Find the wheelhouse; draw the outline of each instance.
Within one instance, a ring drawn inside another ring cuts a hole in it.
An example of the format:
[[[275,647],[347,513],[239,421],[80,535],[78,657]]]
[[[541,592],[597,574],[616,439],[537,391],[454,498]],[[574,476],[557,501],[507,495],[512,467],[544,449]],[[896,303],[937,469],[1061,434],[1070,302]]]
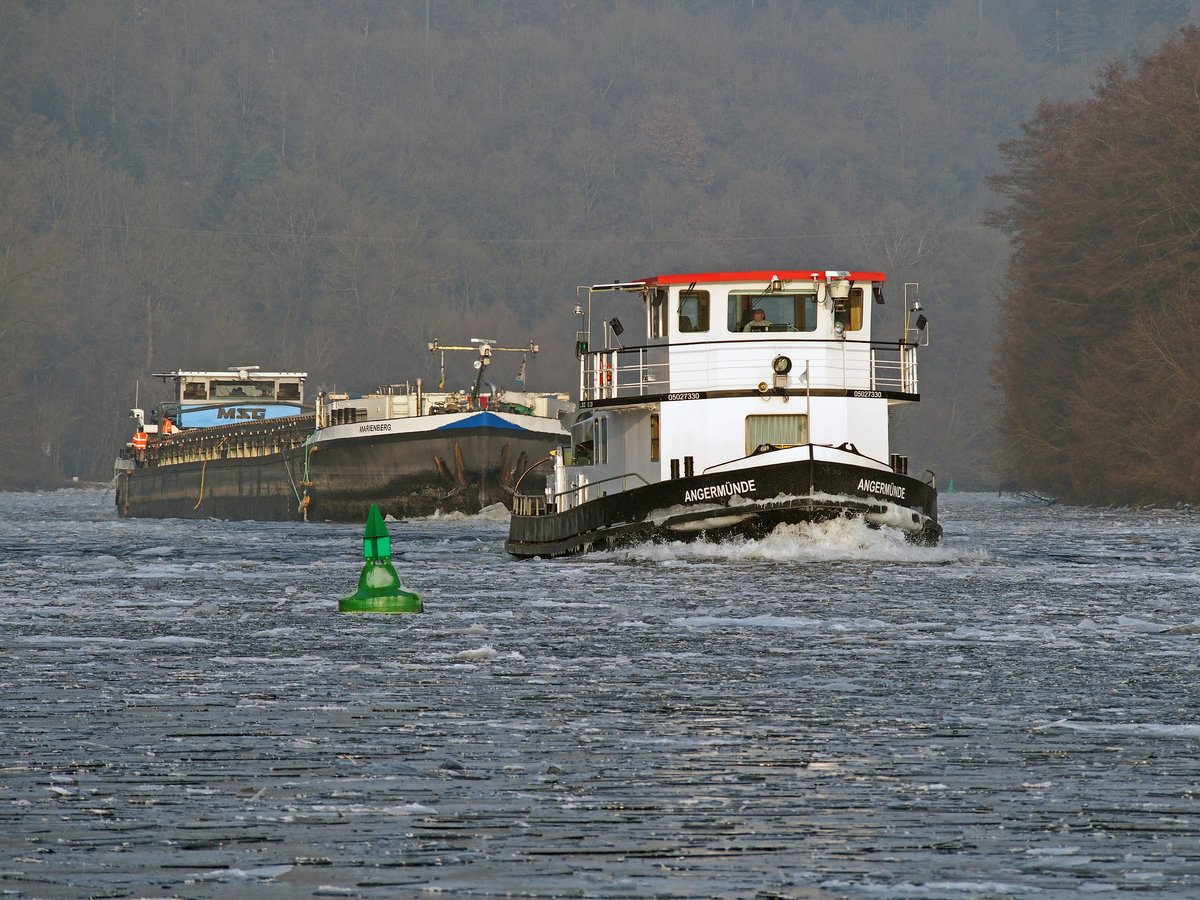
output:
[[[156,377],[173,382],[173,398],[161,407],[161,414],[172,418],[177,426],[183,428],[210,427],[250,419],[272,419],[298,415],[303,411],[305,372],[263,372],[256,366],[240,366],[221,371],[177,371],[165,373],[156,373]]]
[[[802,388],[807,391],[875,391],[895,401],[918,399],[916,347],[924,340],[924,316],[912,322],[906,307],[903,338],[890,342],[872,342],[872,307],[883,303],[884,274],[876,271],[777,271],[659,276],[642,281],[601,284],[579,289],[587,292],[587,305],[577,304],[576,311],[582,320],[577,336],[581,401],[595,405],[698,391],[757,392]],[[598,293],[621,292],[640,294],[644,307],[646,338],[642,345],[628,340],[620,316],[599,315]],[[787,372],[775,369],[777,357],[783,357]]]

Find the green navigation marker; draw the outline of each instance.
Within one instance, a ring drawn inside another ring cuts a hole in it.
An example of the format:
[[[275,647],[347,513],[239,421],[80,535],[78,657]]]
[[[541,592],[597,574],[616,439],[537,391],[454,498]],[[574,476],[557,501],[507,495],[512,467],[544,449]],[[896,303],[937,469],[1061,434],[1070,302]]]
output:
[[[364,530],[364,563],[356,593],[339,599],[339,611],[345,613],[412,613],[423,612],[423,604],[419,595],[404,590],[391,561],[390,538],[377,505],[372,504]]]

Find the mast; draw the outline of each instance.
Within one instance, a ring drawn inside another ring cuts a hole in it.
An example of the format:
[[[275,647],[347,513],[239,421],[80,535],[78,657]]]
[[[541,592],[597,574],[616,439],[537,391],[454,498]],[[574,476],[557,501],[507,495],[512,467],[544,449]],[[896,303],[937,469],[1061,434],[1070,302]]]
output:
[[[531,341],[527,347],[498,347],[495,339],[470,338],[471,345],[441,345],[436,339],[426,345],[430,352],[435,353],[440,350],[463,351],[472,351],[478,353],[478,358],[472,362],[477,372],[475,380],[470,392],[471,405],[476,407],[486,368],[491,364],[493,352],[515,352],[536,354],[540,349],[538,345]]]

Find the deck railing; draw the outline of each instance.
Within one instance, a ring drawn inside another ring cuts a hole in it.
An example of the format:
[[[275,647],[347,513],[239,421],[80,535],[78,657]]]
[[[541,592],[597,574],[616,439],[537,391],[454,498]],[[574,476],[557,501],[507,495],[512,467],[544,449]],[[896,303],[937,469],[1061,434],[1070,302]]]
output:
[[[572,486],[566,490],[549,496],[541,495],[526,495],[514,494],[512,512],[517,515],[538,516],[561,510],[570,509],[589,499],[594,499],[597,494],[590,490],[605,484],[618,483],[617,491],[625,491],[631,487],[631,478],[644,485],[650,484],[646,478],[637,472],[617,475]]]
[[[916,344],[904,342],[891,343],[839,340],[776,339],[772,340],[738,340],[614,349],[587,353],[581,358],[580,397],[584,400],[622,399],[697,391],[752,390],[763,380],[774,385],[770,363],[776,355],[787,355],[793,363],[788,378],[789,389],[867,390],[917,395],[918,391]]]

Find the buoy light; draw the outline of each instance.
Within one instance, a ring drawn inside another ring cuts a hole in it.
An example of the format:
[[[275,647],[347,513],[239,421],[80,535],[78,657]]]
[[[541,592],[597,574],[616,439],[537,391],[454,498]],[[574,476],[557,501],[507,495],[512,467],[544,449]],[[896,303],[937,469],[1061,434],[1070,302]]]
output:
[[[377,506],[372,504],[364,530],[364,560],[391,558],[390,537]]]

